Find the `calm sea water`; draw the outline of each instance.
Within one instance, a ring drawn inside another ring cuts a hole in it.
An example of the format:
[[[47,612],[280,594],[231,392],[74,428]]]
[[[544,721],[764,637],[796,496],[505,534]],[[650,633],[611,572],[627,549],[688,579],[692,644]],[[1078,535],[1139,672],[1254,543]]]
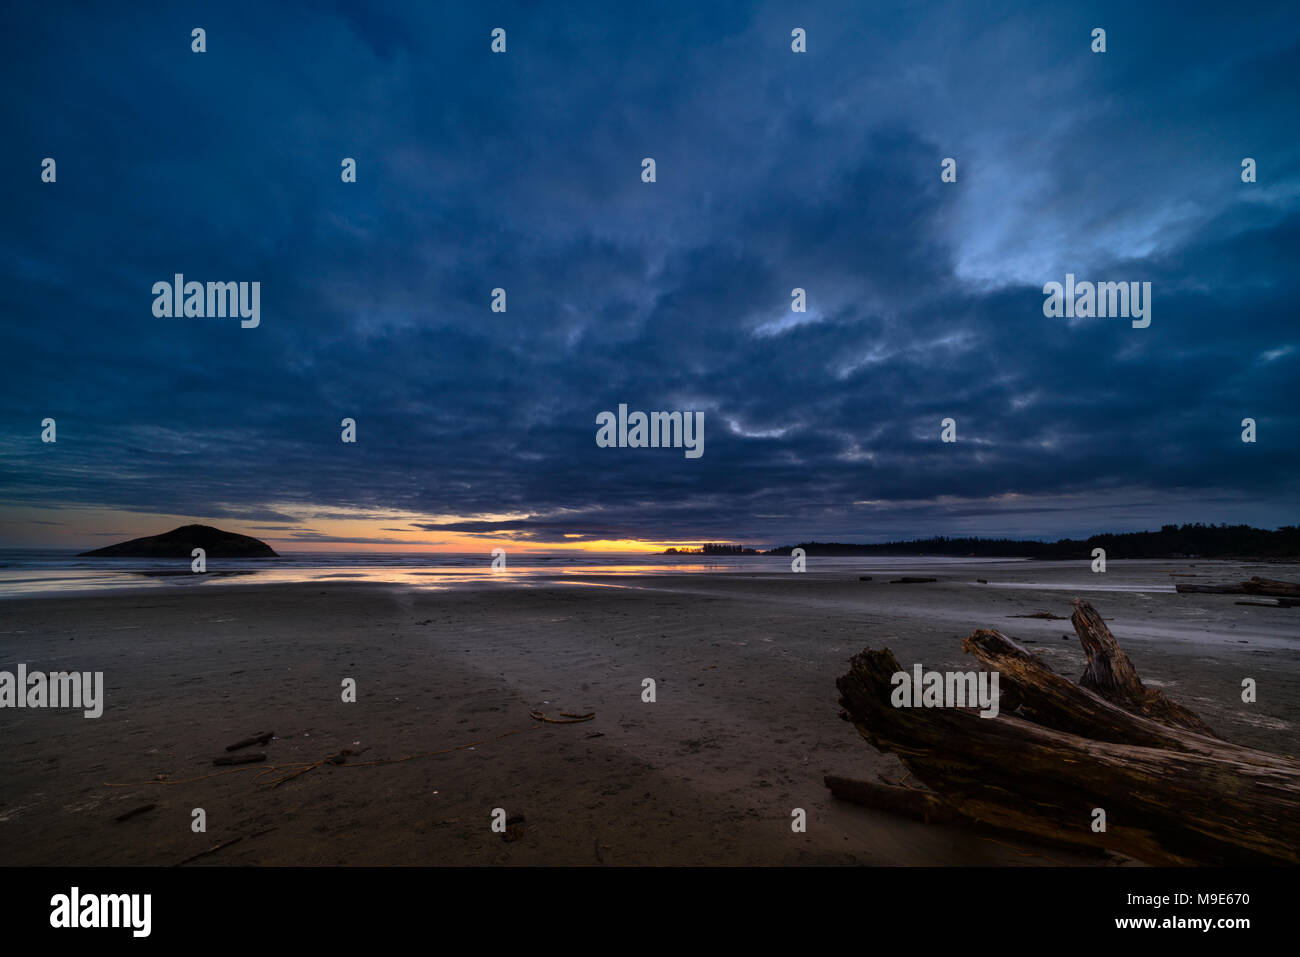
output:
[[[208,559],[204,575],[191,572],[189,559],[135,559],[79,558],[73,551],[41,549],[0,549],[0,598],[69,593],[81,593],[123,588],[198,587],[213,584],[349,581],[398,584],[429,588],[448,587],[490,579],[503,579],[526,585],[547,578],[570,576],[717,573],[790,573],[790,558],[776,556],[681,556],[575,553],[508,553],[505,572],[492,570],[490,554],[452,554],[312,553],[286,554],[274,559]],[[847,558],[815,558],[817,571],[894,568],[978,562],[971,558],[870,556]]]

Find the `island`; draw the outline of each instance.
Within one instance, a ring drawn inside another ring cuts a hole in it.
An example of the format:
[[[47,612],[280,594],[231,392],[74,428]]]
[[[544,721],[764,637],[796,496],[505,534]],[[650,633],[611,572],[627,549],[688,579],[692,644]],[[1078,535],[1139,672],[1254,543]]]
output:
[[[208,558],[275,558],[279,555],[265,543],[255,538],[199,524],[184,525],[161,535],[143,537],[82,553],[77,557],[142,558],[190,558],[194,548],[203,548]]]

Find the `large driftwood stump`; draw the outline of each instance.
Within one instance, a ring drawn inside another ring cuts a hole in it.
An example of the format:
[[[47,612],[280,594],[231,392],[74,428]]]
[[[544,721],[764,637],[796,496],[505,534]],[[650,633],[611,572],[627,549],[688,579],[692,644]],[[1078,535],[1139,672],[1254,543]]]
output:
[[[999,829],[1018,831],[1051,842],[1116,851],[1153,864],[1225,864],[1300,863],[1300,764],[1293,759],[1221,741],[1194,713],[1142,684],[1134,667],[1089,603],[1076,600],[1073,620],[1090,663],[1079,686],[1054,673],[1045,663],[998,631],[978,630],[963,641],[963,649],[977,658],[982,670],[999,672],[999,715],[987,719],[971,708],[896,708],[891,704],[892,676],[903,669],[889,650],[865,650],[852,658],[850,671],[837,680],[843,708],[862,736],[880,750],[894,753],[934,797],[962,817]],[[1093,831],[1095,808],[1106,811],[1106,830]],[[837,790],[849,797],[852,789],[840,784]]]

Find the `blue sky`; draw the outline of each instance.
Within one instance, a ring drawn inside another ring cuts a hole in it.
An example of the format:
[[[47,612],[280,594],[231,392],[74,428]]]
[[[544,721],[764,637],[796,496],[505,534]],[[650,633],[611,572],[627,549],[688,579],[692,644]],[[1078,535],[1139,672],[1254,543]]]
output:
[[[720,539],[762,545],[958,534],[1053,537],[1193,522],[1296,523],[1300,200],[1300,20],[1289,5],[674,3],[607,4],[202,4],[135,8],[6,4],[0,36],[3,214],[0,230],[0,545],[87,545],[205,520],[292,548],[664,545]],[[706,453],[596,447],[596,414],[622,403],[641,410],[704,410]],[[1152,324],[1045,318],[1042,286],[1069,273],[1086,280],[1152,282]],[[193,280],[261,282],[261,324],[154,317],[151,285],[178,272]],[[358,442],[340,442],[342,417],[356,418]],[[342,158],[357,159],[357,183],[340,182]],[[942,158],[957,159],[957,183],[940,182]],[[808,312],[791,313],[792,288],[807,289]],[[1258,183],[1241,182],[1242,158],[1257,160]],[[940,442],[942,418],[956,419],[958,442]],[[1240,441],[1242,418],[1257,420],[1258,442]],[[1107,52],[1090,52],[1092,28],[1107,30]],[[790,51],[793,28],[807,30],[807,54]],[[57,420],[57,443],[40,442],[43,418]],[[507,30],[507,53],[490,52],[494,27]],[[207,53],[191,52],[192,28],[206,29]],[[507,313],[489,309],[495,287],[507,289]],[[657,182],[641,182],[642,158],[656,159]],[[44,157],[56,158],[57,182],[40,181]]]

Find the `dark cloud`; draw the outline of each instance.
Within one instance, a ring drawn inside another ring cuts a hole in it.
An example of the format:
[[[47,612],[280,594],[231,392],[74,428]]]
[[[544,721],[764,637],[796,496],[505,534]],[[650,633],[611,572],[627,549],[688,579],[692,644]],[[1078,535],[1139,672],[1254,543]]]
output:
[[[389,539],[317,536],[301,523],[374,514],[384,523],[536,541],[737,539],[759,544],[955,533],[1063,535],[1182,521],[1295,522],[1299,340],[1294,323],[1300,241],[1300,24],[1285,4],[1254,5],[1225,18],[1215,5],[928,5],[881,9],[843,2],[808,11],[775,4],[527,5],[480,10],[411,3],[375,12],[342,3],[203,7],[144,15],[11,5],[0,49],[3,193],[0,508],[100,507],[259,522],[298,541],[387,543]],[[153,317],[151,284],[179,272],[194,280],[260,280],[262,325]],[[1153,325],[1045,319],[1041,285],[1078,278],[1153,282]],[[595,447],[595,415],[622,403],[639,410],[704,409],[705,454]],[[492,27],[510,31],[506,56],[487,52]],[[789,52],[791,27],[808,28],[809,54]],[[1240,183],[1241,157],[1258,159],[1260,183]],[[192,26],[208,29],[208,54],[189,52]],[[1088,52],[1090,29],[1108,29],[1108,53]],[[38,441],[43,417],[58,419],[58,445]],[[358,183],[339,182],[341,157],[358,159]],[[958,183],[939,182],[942,157],[958,158]],[[39,183],[39,161],[57,158],[58,183]],[[640,182],[641,157],[657,158],[658,183]],[[943,417],[957,419],[959,442],[938,442]],[[357,419],[357,444],[338,441],[343,416]],[[1238,440],[1245,416],[1258,420],[1258,444]],[[793,287],[808,290],[809,312],[790,313]],[[488,310],[493,288],[508,290],[508,313]]]
[[[288,542],[318,544],[325,543],[399,545],[407,544],[406,540],[395,538],[369,537],[359,536],[335,536],[311,532],[300,531],[284,536],[277,536],[280,540]]]

